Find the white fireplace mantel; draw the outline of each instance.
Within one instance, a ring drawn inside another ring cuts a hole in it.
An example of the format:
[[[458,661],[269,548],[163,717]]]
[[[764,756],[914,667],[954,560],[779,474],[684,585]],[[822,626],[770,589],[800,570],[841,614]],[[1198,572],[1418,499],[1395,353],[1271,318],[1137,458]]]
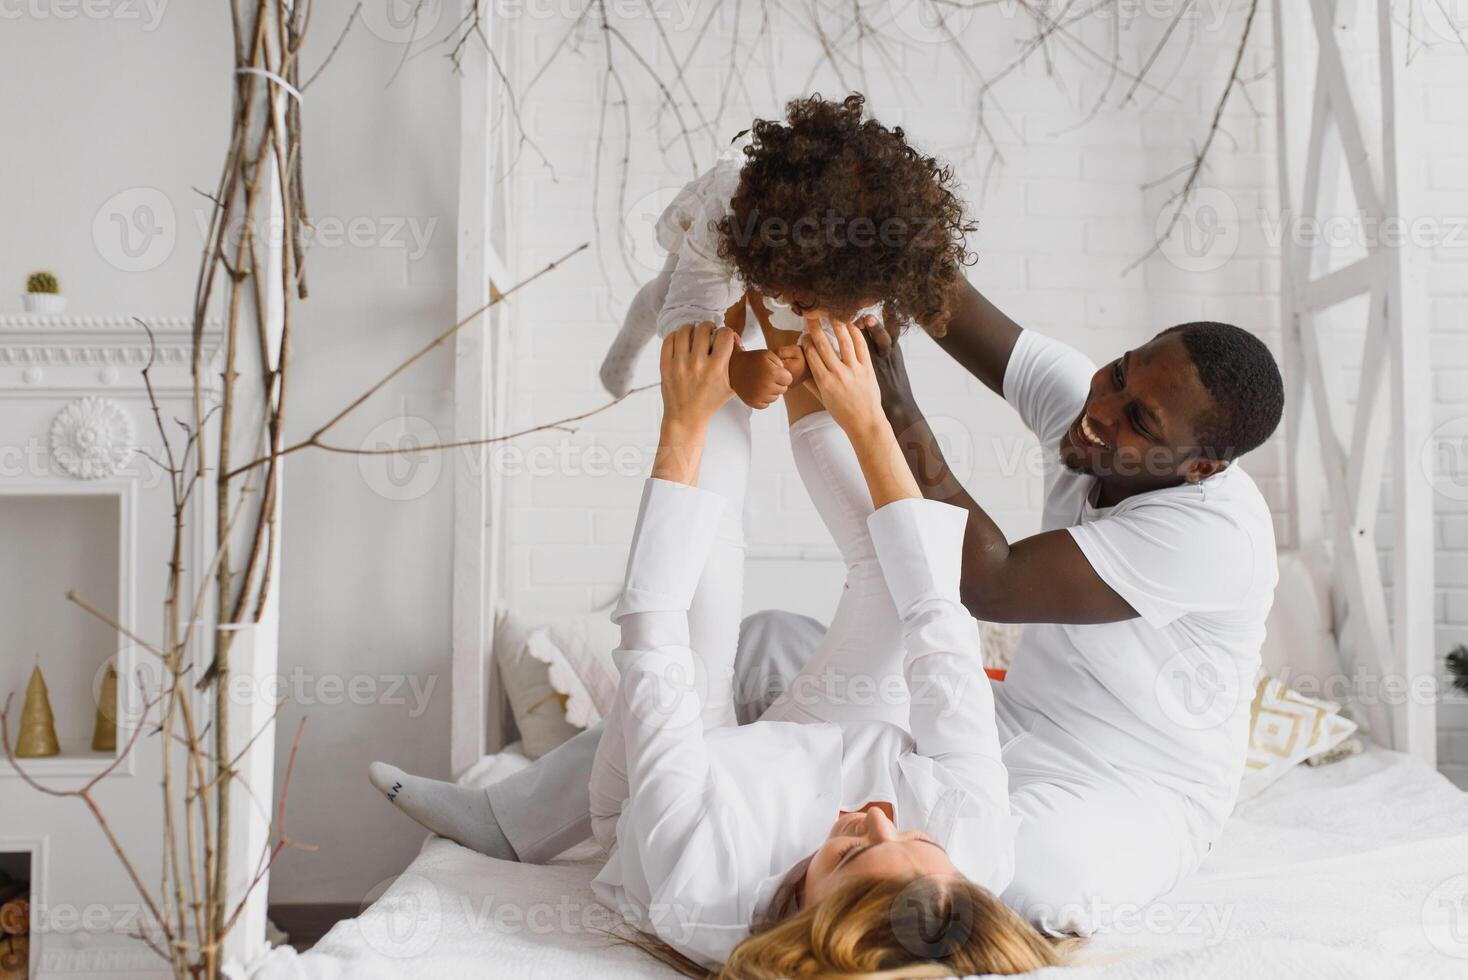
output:
[[[91,596],[142,637],[159,636],[166,567],[172,535],[169,480],[157,464],[162,440],[142,372],[145,367],[159,413],[176,448],[183,441],[173,421],[193,417],[194,331],[192,317],[146,316],[147,330],[131,315],[0,314],[0,505],[27,506],[19,499],[116,500],[116,543],[98,541],[97,555],[116,555],[118,595]],[[8,762],[0,757],[0,787],[7,825],[0,829],[0,851],[29,853],[33,905],[126,908],[136,905],[134,890],[87,809],[74,800],[50,798],[23,786]],[[23,762],[26,772],[49,785],[70,786],[117,763],[117,753],[90,750],[91,706],[77,707],[78,685],[95,684],[110,655],[119,675],[119,747],[127,740],[123,719],[136,718],[138,691],[124,680],[144,672],[152,660],[119,634],[114,648],[37,639],[34,630],[23,650],[14,637],[0,638],[0,654],[7,658],[0,699],[21,685],[33,656],[53,689],[62,754]],[[163,857],[158,844],[160,759],[155,742],[144,738],[110,773],[106,792],[108,821],[130,844],[132,859],[152,881]],[[88,975],[161,975],[160,962],[123,930],[94,936],[33,929],[32,960],[84,964]],[[212,487],[199,486],[186,512],[185,591],[195,594],[212,543]],[[203,337],[205,400],[216,402],[222,366],[223,325],[209,321]],[[76,584],[53,571],[38,579],[47,602]],[[51,524],[30,539],[41,550],[47,550]],[[11,553],[5,559],[27,569],[27,555]],[[68,536],[65,522],[55,525],[60,539]]]
[[[159,395],[192,388],[193,326],[192,318],[119,315],[57,315],[0,313],[0,391],[7,398],[69,390],[105,392],[117,388],[142,387],[141,370],[153,361],[150,377]],[[223,327],[217,321],[206,323],[204,349],[211,364],[219,355]],[[216,377],[212,370],[206,386],[213,388]]]

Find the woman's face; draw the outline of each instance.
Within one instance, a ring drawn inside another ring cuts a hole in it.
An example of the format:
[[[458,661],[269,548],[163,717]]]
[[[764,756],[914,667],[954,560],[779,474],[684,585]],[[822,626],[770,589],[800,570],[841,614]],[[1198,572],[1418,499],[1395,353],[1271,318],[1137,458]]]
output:
[[[844,883],[859,878],[911,877],[959,874],[944,849],[926,835],[915,831],[899,832],[881,805],[873,804],[861,811],[842,814],[833,825],[825,842],[816,850],[807,869],[802,894],[802,905],[807,907],[819,901]]]

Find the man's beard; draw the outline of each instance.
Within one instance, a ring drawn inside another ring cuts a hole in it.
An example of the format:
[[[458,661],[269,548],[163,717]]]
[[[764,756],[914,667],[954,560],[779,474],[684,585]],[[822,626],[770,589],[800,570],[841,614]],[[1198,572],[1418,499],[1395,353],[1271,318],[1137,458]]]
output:
[[[1090,475],[1091,471],[1086,468],[1084,464],[1084,456],[1080,457],[1080,461],[1076,462],[1072,462],[1066,446],[1062,444],[1057,453],[1059,461],[1064,469],[1072,473],[1083,475]]]

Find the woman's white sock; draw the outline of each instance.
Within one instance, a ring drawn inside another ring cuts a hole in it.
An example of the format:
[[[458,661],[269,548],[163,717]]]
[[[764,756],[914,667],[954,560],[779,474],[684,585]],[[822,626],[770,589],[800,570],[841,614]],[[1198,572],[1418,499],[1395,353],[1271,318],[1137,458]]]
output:
[[[372,762],[369,768],[369,778],[372,784],[400,809],[421,825],[435,833],[488,856],[514,862],[519,858],[501,830],[483,789],[411,775],[396,767],[382,762]]]
[[[600,379],[608,392],[615,398],[624,397],[630,389],[639,357],[657,333],[657,318],[666,294],[666,283],[654,280],[641,288],[630,305],[624,321],[606,354],[599,373]]]

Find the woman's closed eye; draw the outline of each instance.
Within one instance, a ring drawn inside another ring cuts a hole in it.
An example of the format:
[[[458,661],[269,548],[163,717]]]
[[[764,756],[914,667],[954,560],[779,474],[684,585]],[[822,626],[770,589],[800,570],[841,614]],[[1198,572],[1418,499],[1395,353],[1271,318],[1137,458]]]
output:
[[[840,867],[850,859],[870,848],[872,844],[861,838],[852,838],[848,844],[843,845],[839,851],[832,869]]]
[[[878,844],[862,838],[849,838],[849,843],[844,843],[838,850],[832,870],[838,869],[872,848]],[[910,842],[918,842],[930,845],[946,853],[946,849],[925,834],[915,833],[910,836],[901,839]]]

